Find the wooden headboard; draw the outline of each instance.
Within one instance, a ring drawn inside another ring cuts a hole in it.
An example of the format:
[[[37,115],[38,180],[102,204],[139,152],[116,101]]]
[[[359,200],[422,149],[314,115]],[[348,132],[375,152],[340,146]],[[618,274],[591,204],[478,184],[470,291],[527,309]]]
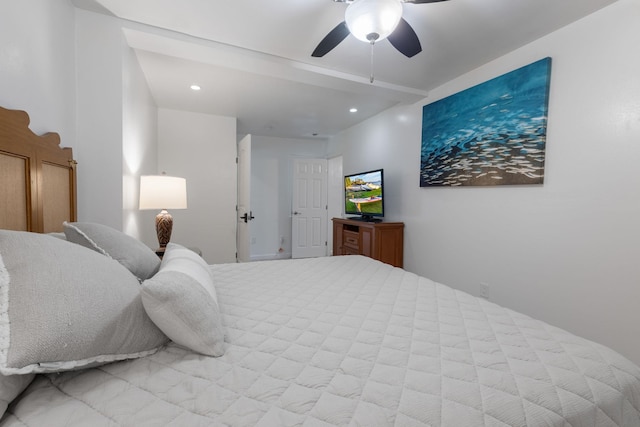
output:
[[[64,221],[75,221],[77,213],[76,200],[76,163],[73,159],[72,149],[59,147],[60,139],[58,133],[49,133],[39,136],[33,133],[29,128],[30,119],[25,111],[11,110],[0,107],[0,229],[42,232],[62,232]]]

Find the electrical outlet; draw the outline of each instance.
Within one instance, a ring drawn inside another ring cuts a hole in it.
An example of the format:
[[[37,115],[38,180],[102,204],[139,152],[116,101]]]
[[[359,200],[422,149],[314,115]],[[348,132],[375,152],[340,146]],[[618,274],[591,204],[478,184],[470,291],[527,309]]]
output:
[[[488,299],[490,298],[490,288],[489,284],[485,282],[481,282],[480,285],[480,292],[479,296],[483,298]]]

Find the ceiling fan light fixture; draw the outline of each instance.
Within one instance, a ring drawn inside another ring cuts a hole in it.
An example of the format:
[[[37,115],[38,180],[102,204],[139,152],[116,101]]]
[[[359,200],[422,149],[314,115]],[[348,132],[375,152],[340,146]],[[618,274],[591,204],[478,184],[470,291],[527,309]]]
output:
[[[350,32],[358,39],[362,41],[371,43],[383,40],[389,36],[395,29],[402,16],[402,4],[400,0],[356,0],[348,6],[345,12],[345,22]]]

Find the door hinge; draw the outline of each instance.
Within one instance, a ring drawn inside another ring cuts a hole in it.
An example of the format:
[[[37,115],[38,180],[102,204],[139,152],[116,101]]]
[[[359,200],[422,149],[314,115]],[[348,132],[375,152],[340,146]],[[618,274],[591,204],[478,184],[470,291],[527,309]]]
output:
[[[239,162],[239,158],[237,156],[235,160],[236,164],[240,163]]]

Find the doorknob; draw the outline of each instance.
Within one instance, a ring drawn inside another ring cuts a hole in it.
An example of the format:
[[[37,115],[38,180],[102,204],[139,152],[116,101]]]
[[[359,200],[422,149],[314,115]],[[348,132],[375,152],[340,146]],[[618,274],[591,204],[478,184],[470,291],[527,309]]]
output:
[[[239,217],[244,220],[245,224],[246,223],[250,220],[254,219],[255,218],[252,214],[252,211],[250,211],[248,215],[246,212],[243,216]]]
[[[294,210],[293,215],[301,215],[301,213],[296,211],[295,212]]]

